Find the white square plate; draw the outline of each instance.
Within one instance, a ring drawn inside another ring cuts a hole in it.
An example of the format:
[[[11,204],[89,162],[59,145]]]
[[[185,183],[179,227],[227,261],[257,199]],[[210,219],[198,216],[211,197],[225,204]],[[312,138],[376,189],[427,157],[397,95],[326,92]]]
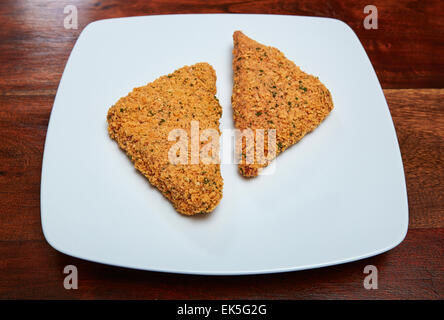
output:
[[[198,274],[251,274],[299,270],[348,262],[381,253],[398,245],[406,235],[408,224],[408,205],[401,157],[393,124],[382,90],[368,57],[354,32],[344,23],[332,19],[292,16],[235,14],[231,15],[183,15],[153,16],[103,20],[88,25],[81,34],[69,58],[59,86],[51,116],[45,145],[41,187],[41,210],[43,230],[49,244],[63,253],[84,259],[119,266],[158,271]],[[335,108],[325,121],[312,133],[278,157],[274,173],[249,180],[239,177],[235,165],[222,165],[224,196],[216,210],[209,215],[188,217],[176,213],[171,204],[136,171],[127,157],[108,136],[106,118],[108,108],[133,89],[183,66],[201,62],[209,62],[217,72],[217,94],[224,111],[220,129],[233,128],[230,100],[232,84],[232,33],[239,30],[259,42],[277,47],[305,71],[319,77],[332,93]]]

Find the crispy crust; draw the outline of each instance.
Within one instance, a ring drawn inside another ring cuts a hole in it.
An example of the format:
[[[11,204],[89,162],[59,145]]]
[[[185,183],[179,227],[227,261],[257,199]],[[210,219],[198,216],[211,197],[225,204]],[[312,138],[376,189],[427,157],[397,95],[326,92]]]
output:
[[[177,141],[168,141],[168,135],[171,130],[178,128],[185,130],[190,138],[191,121],[199,121],[200,130],[211,128],[216,129],[219,134],[219,120],[222,114],[222,109],[216,97],[216,75],[212,67],[206,63],[199,63],[192,66],[186,66],[170,74],[159,78],[153,82],[141,87],[136,88],[125,97],[121,98],[109,109],[107,117],[109,134],[129,156],[137,169],[147,178],[151,184],[161,191],[163,195],[171,201],[177,211],[186,215],[193,215],[197,213],[205,213],[213,211],[222,198],[223,181],[221,176],[219,164],[170,164],[168,157],[168,150]]]
[[[282,52],[275,48],[263,45],[247,37],[240,30],[233,33],[234,44],[233,55],[233,63],[234,81],[232,97],[233,117],[236,128],[243,130],[248,128],[254,129],[276,129],[276,156],[301,139],[320,124],[333,108],[333,102],[330,92],[317,78],[302,71],[291,61],[286,58]],[[254,177],[258,175],[260,169],[268,165],[272,158],[262,164],[256,162],[248,165],[243,157],[238,169],[244,177]],[[246,146],[242,145],[242,155],[247,154]],[[265,155],[269,152],[265,138]]]

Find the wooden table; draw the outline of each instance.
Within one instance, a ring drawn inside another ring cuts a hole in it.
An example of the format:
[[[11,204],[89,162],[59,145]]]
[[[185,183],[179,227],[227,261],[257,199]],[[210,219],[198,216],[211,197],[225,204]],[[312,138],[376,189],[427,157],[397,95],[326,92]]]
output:
[[[221,299],[266,299],[325,298],[442,299],[444,292],[444,185],[443,153],[444,149],[444,18],[443,1],[378,0],[371,1],[378,9],[378,30],[366,30],[363,26],[364,8],[368,1],[314,1],[238,0],[204,1],[190,0],[118,1],[44,1],[4,0],[0,5],[0,298],[75,298]],[[129,270],[82,261],[59,253],[50,247],[43,237],[40,220],[40,180],[43,149],[48,122],[58,84],[69,54],[81,30],[91,21],[106,18],[142,15],[182,13],[259,13],[324,16],[343,20],[358,34],[373,64],[383,87],[395,125],[403,159],[408,191],[410,218],[408,235],[402,244],[385,254],[348,264],[314,270],[280,274],[234,277],[188,276]],[[79,272],[79,290],[65,290],[63,286],[63,267],[69,264],[77,265]],[[363,286],[363,267],[370,264],[377,266],[379,273],[379,290],[366,290]],[[76,31],[63,28],[64,6],[72,3],[77,6],[79,26]]]

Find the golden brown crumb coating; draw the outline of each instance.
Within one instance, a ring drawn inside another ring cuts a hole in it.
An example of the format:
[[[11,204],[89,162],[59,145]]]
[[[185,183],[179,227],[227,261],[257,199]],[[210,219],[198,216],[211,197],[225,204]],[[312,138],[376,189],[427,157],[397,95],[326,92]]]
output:
[[[216,75],[212,67],[206,63],[199,63],[191,66],[186,66],[168,75],[163,76],[144,86],[136,88],[125,97],[121,98],[109,109],[107,117],[109,134],[129,156],[136,168],[148,179],[151,184],[161,191],[164,196],[171,201],[177,211],[186,215],[210,212],[217,206],[222,197],[223,182],[220,170],[220,164],[203,164],[200,160],[199,164],[171,164],[167,153],[176,141],[168,141],[168,135],[172,129],[184,129],[190,138],[191,121],[199,121],[200,130],[211,128],[215,129],[219,134],[219,120],[222,114],[222,110],[216,97]]]
[[[333,108],[333,102],[329,90],[322,84],[318,78],[304,72],[276,48],[263,45],[247,37],[241,31],[236,31],[233,35],[234,42],[233,57],[233,63],[234,81],[232,97],[233,116],[236,129],[243,130],[247,128],[255,129],[276,129],[276,156],[301,139],[320,124]],[[246,164],[246,159],[242,156],[242,161],[239,165],[239,172],[246,177],[253,177],[258,175],[260,169],[268,165],[274,159],[269,159],[262,164],[257,161],[251,164]],[[267,136],[265,142],[265,156],[268,152]],[[244,143],[242,150],[244,156],[248,151]]]

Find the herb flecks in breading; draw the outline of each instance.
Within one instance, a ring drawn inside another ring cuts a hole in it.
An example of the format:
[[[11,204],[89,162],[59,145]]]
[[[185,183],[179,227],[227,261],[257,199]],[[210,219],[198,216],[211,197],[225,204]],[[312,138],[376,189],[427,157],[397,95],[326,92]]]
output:
[[[291,61],[286,58],[282,52],[275,48],[263,45],[247,37],[241,31],[236,31],[233,35],[234,42],[233,59],[234,84],[232,98],[233,116],[236,129],[243,130],[249,128],[253,130],[260,129],[276,129],[276,156],[292,145],[296,143],[320,124],[333,108],[333,102],[329,91],[317,78],[302,71]],[[243,176],[250,177],[257,176],[260,169],[268,165],[272,158],[268,162],[247,164],[244,160],[239,165],[239,171]],[[267,154],[268,148],[265,137],[264,153]],[[242,154],[246,153],[246,146],[242,145]],[[299,105],[298,101],[305,102]]]
[[[169,162],[168,152],[175,141],[168,141],[168,134],[175,129],[184,129],[190,138],[191,120],[199,120],[199,130],[214,129],[220,133],[219,126],[219,120],[222,113],[222,109],[216,97],[216,76],[212,67],[206,63],[199,63],[192,66],[186,66],[168,75],[161,77],[145,86],[136,88],[125,97],[121,98],[116,104],[109,109],[107,117],[109,134],[128,155],[135,166],[145,177],[171,201],[177,211],[186,215],[213,211],[222,198],[223,183],[219,164],[173,164]]]

